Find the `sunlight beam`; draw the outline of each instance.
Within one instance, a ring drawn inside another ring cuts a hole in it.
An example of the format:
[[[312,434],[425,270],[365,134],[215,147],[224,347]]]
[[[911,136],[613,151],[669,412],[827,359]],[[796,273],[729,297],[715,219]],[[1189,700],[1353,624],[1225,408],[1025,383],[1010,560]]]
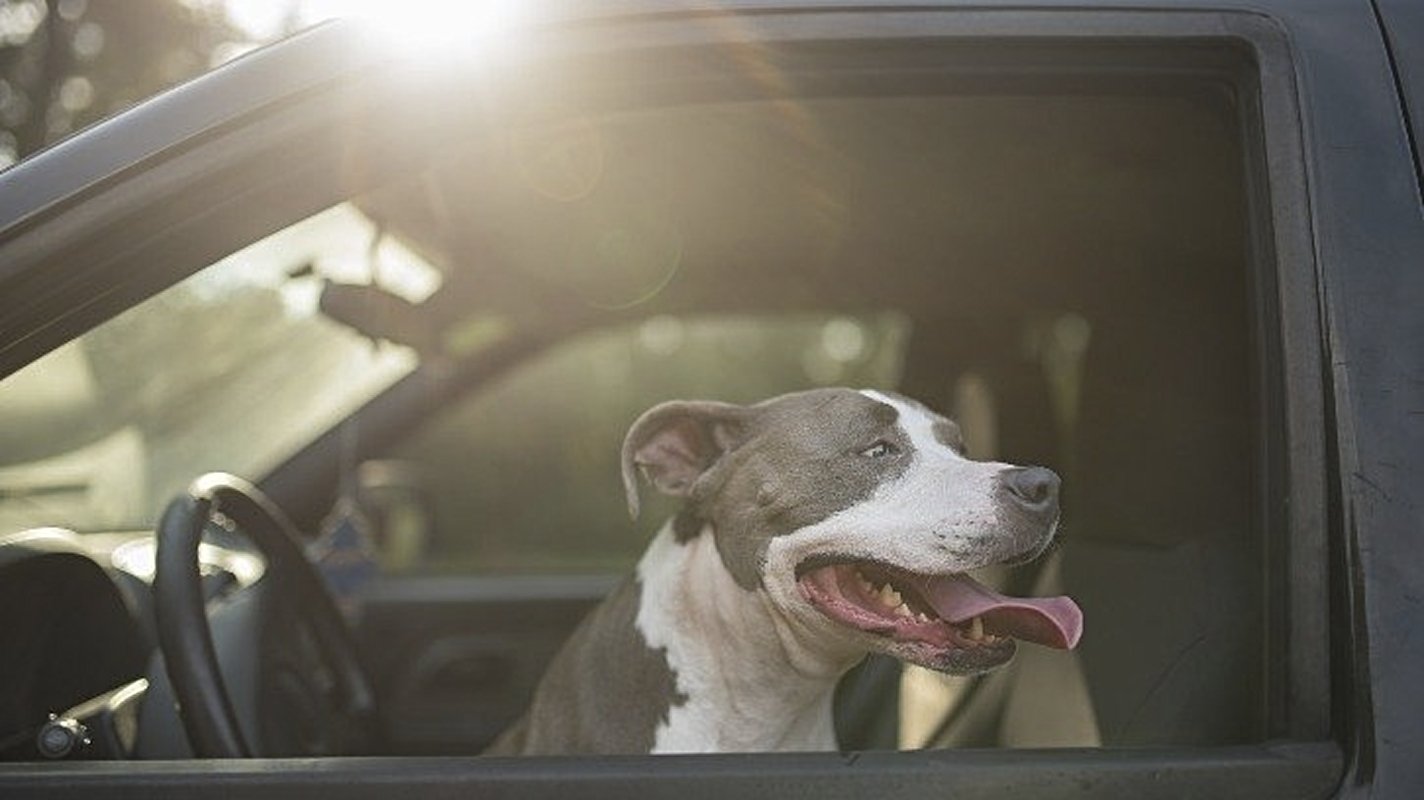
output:
[[[358,23],[375,37],[402,49],[418,52],[433,50],[464,50],[468,47],[488,48],[500,44],[516,23],[520,4],[517,0],[303,0],[302,17],[307,23],[332,18],[344,18]]]

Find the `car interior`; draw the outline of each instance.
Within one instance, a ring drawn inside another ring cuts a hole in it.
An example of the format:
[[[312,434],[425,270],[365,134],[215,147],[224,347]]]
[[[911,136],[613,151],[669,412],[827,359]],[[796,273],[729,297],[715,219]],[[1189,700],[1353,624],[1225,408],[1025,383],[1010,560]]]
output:
[[[175,711],[175,692],[205,676],[251,755],[476,755],[521,712],[548,661],[584,614],[628,571],[674,504],[664,501],[634,522],[626,512],[616,466],[623,433],[642,410],[673,397],[748,402],[826,384],[896,390],[960,420],[973,457],[1049,466],[1064,478],[1059,544],[1037,562],[983,576],[1006,592],[1070,594],[1084,609],[1085,637],[1073,653],[1023,647],[1012,664],[983,678],[952,679],[875,656],[852,672],[837,691],[837,730],[842,748],[1216,746],[1269,740],[1276,678],[1266,457],[1268,437],[1261,200],[1241,85],[1214,70],[1182,70],[1148,76],[884,87],[868,83],[770,98],[649,98],[640,106],[517,114],[418,157],[415,167],[259,238],[101,324],[0,383],[0,603],[15,610],[0,639],[0,758],[184,758],[214,754],[194,741],[194,703]],[[310,558],[294,566],[255,543],[267,527],[293,534]],[[193,562],[165,561],[155,530],[188,531]],[[162,588],[190,593],[181,625]]]

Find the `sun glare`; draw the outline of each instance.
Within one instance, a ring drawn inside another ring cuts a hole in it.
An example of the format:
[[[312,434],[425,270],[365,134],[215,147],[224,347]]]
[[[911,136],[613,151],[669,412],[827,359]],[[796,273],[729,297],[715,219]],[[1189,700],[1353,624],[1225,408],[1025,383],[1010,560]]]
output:
[[[499,44],[516,20],[520,3],[516,0],[304,0],[301,4],[301,16],[306,23],[335,18],[345,18],[356,22],[369,30],[373,36],[405,49],[417,50],[442,49],[464,50],[468,46],[488,47]]]

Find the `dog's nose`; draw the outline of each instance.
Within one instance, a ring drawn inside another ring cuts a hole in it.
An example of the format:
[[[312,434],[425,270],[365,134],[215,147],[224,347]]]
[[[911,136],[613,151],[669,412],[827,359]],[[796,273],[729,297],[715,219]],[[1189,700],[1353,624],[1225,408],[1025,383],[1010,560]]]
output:
[[[1035,466],[1013,468],[1000,473],[1000,479],[1006,495],[1009,500],[1024,510],[1037,516],[1048,517],[1057,516],[1060,477],[1050,469]]]

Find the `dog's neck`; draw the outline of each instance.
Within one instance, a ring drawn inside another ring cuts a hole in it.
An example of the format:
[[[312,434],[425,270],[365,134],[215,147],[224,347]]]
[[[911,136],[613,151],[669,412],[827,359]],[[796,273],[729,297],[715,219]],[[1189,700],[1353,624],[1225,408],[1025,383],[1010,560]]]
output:
[[[638,565],[641,595],[636,624],[651,648],[664,648],[683,702],[670,707],[667,721],[657,727],[653,752],[736,752],[782,750],[835,750],[831,703],[836,681],[857,659],[852,651],[828,653],[815,646],[811,633],[776,611],[765,593],[739,587],[721,561],[710,525],[689,541],[679,542],[670,524],[662,529]]]

